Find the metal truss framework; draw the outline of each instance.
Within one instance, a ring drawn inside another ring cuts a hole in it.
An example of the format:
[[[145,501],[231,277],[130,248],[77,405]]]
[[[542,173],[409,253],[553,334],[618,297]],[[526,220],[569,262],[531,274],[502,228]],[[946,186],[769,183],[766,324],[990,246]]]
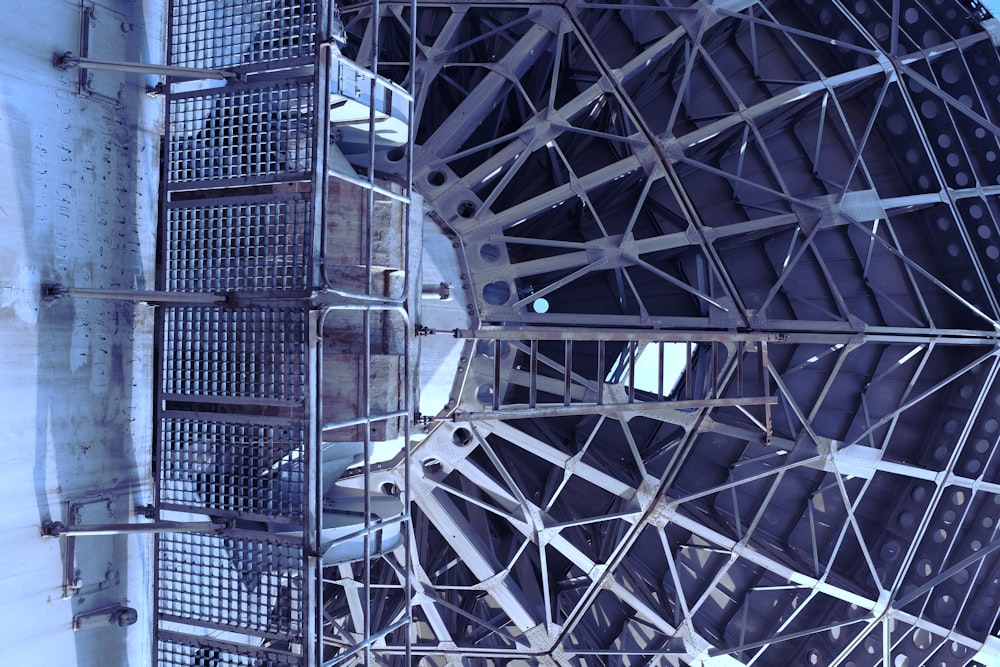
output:
[[[374,484],[411,484],[414,623],[378,638],[372,664],[401,664],[407,633],[421,665],[977,665],[996,661],[1000,578],[1000,385],[1000,223],[1000,65],[997,23],[975,4],[953,0],[670,1],[570,2],[421,2],[416,18],[401,2],[345,3],[346,54],[364,64],[375,42],[379,73],[416,88],[415,186],[459,243],[478,326],[455,334],[469,339],[453,395],[412,454],[412,462],[373,473]],[[634,382],[638,357],[651,345],[659,348],[658,384],[652,389]],[[684,370],[676,386],[662,369],[664,343],[684,344]],[[327,604],[327,618],[349,627],[362,611],[348,596]],[[373,581],[396,577],[392,562],[372,563]],[[410,24],[416,26],[417,57],[412,70],[407,55]],[[391,156],[381,155],[376,167],[396,172]]]

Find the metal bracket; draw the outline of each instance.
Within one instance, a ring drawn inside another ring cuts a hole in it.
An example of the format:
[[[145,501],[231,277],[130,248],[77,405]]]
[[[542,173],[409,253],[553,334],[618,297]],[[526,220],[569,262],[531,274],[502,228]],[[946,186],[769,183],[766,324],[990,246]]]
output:
[[[96,8],[91,4],[81,1],[79,39],[77,47],[78,55],[72,51],[54,52],[52,61],[55,68],[65,71],[78,67],[77,92],[117,106],[121,103],[121,95],[125,89],[124,81],[111,80],[112,86],[105,85],[103,92],[94,85],[92,70],[116,71],[125,73],[148,74],[185,80],[215,79],[228,81],[233,80],[246,80],[242,73],[230,70],[177,67],[133,62],[117,61],[118,52],[103,54],[110,55],[112,59],[94,58],[91,49],[91,34],[98,26]],[[94,43],[99,49],[115,41],[108,39],[107,30],[129,32],[135,29],[135,25],[115,20],[113,11],[111,17],[113,24],[105,27],[105,32],[96,36]],[[162,87],[147,88],[147,94],[161,94]],[[114,83],[118,84],[117,95],[114,90]]]
[[[83,69],[97,69],[144,74],[150,74],[173,77],[190,80],[199,80],[208,79],[229,81],[234,80],[243,80],[244,76],[235,71],[222,69],[204,69],[131,62],[120,62],[95,59],[82,56],[76,56],[71,52],[67,51],[60,53],[55,53],[53,57],[53,64],[57,69],[66,70],[77,66]]]
[[[72,623],[73,630],[77,631],[108,626],[126,627],[136,623],[138,619],[138,613],[134,608],[117,605],[112,605],[74,616]]]
[[[107,494],[63,501],[64,521],[46,521],[41,525],[40,534],[44,537],[57,537],[63,535],[73,527],[96,519],[105,521],[114,517],[113,497]],[[64,541],[63,560],[62,595],[63,599],[69,599],[83,592],[85,579],[91,581],[90,590],[102,590],[115,580],[114,565],[108,561],[102,577],[99,571],[89,567],[85,577],[80,568],[85,566],[78,564],[76,550],[76,541],[74,536],[67,536]],[[97,568],[104,567],[98,564]]]
[[[68,295],[68,290],[64,286],[53,283],[43,283],[41,286],[41,297],[42,301],[51,302]]]
[[[124,301],[154,305],[168,304],[173,305],[233,305],[237,298],[235,293],[197,293],[111,288],[105,289],[93,288],[68,287],[54,283],[42,283],[41,288],[41,300],[50,302],[63,297],[84,298]]]
[[[123,85],[118,89],[117,94],[113,94],[113,85],[103,92],[94,86],[92,74],[85,68],[80,68],[77,77],[77,94],[86,96],[116,106],[122,103],[120,97],[123,90]],[[80,26],[78,42],[79,53],[85,58],[90,56],[91,31],[97,25],[97,13],[93,4],[89,4],[85,1],[81,1],[80,8]],[[66,61],[65,56],[73,56],[70,52],[53,54],[53,65],[59,69],[66,70],[73,66]]]
[[[225,520],[210,520],[206,521],[180,522],[176,521],[155,521],[147,523],[120,523],[69,525],[56,521],[44,522],[41,526],[41,536],[51,537],[105,536],[141,533],[178,532],[220,532],[233,528],[233,522]]]

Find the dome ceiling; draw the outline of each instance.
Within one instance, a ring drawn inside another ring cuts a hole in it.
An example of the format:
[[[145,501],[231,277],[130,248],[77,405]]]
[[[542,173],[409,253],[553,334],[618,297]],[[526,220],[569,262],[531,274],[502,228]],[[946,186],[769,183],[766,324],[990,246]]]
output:
[[[1000,64],[995,43],[1000,25],[970,3],[954,1],[648,2],[422,2],[416,18],[417,62],[409,71],[409,3],[380,2],[378,72],[417,85],[415,186],[464,255],[465,288],[475,305],[464,382],[413,455],[414,651],[426,665],[969,665],[996,660],[999,578],[996,529],[1000,506],[1000,389],[997,385],[1000,269]],[[368,65],[372,6],[343,4],[348,56]],[[636,359],[649,350],[679,350],[682,371],[640,386]],[[327,617],[333,625],[350,623],[350,596],[331,594]],[[403,603],[389,597],[371,613],[388,627]],[[403,630],[395,631],[379,654],[387,665],[403,650]],[[374,580],[396,578],[392,558],[372,564]],[[378,158],[382,172],[401,173],[398,151]]]

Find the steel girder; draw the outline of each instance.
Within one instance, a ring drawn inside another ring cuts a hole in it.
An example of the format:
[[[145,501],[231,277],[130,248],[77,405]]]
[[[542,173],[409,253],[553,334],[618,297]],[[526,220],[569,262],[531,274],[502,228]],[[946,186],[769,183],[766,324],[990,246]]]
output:
[[[472,347],[445,415],[477,414],[476,421],[436,422],[413,451],[414,645],[422,665],[987,664],[997,659],[1000,390],[997,385],[1000,263],[998,184],[1000,81],[996,22],[974,4],[956,1],[576,2],[422,2],[416,18],[417,62],[407,65],[408,7],[393,2],[346,4],[347,54],[364,63],[379,14],[379,72],[401,82],[415,81],[418,100],[414,184],[462,247],[466,285],[484,345]],[[642,344],[672,339],[695,341],[696,352],[673,389],[637,389],[630,374]],[[490,416],[508,404],[532,406],[533,390],[547,395],[567,410]],[[383,664],[399,664],[404,629],[381,640],[375,653]],[[327,618],[350,627],[357,605],[332,603]],[[776,399],[772,413],[739,400],[759,390]],[[373,565],[375,578],[400,576],[393,556]],[[380,483],[402,484],[400,466],[376,473]],[[594,402],[593,390],[607,384],[609,398]],[[395,162],[383,154],[377,167],[392,173]]]

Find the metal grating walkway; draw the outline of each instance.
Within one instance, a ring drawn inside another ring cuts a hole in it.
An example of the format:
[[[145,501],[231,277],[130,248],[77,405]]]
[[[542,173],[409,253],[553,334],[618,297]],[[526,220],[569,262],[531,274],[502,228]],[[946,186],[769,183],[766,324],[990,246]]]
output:
[[[279,405],[301,405],[306,395],[307,377],[307,360],[309,352],[308,317],[302,310],[267,308],[171,307],[164,310],[163,319],[162,382],[161,389],[164,400],[188,399],[193,401],[218,402],[243,401],[249,403]]]
[[[167,290],[201,292],[306,289],[310,286],[311,251],[314,220],[310,200],[303,194],[286,194],[175,202],[168,205],[165,232],[167,236],[165,285]]]
[[[218,516],[237,516],[264,521],[279,517],[288,522],[302,522],[304,518],[304,472],[301,468],[279,471],[275,468],[279,462],[304,451],[306,434],[302,424],[276,425],[248,423],[244,421],[163,417],[160,424],[159,488],[161,509],[176,509],[205,512]]]
[[[321,0],[249,0],[241,3],[213,1],[172,2],[170,8],[170,25],[168,51],[168,65],[198,68],[228,68],[241,67],[258,70],[301,63],[311,63],[315,60],[320,13],[328,3]]]
[[[317,89],[314,75],[275,83],[266,80],[230,85],[222,89],[196,91],[169,95],[167,129],[167,186],[170,190],[207,188],[228,185],[257,185],[282,181],[309,181],[312,173],[318,118],[316,106]]]
[[[227,527],[216,533],[159,533],[155,541],[155,661],[161,665],[316,665],[321,562],[306,556],[319,548],[316,386],[316,316],[308,297],[315,284],[320,201],[325,182],[326,108],[323,26],[333,3],[266,0],[239,4],[209,0],[173,0],[170,7],[168,65],[223,70],[230,74],[226,86],[184,90],[177,79],[168,81],[158,290],[211,297],[204,305],[163,304],[156,315],[160,347],[157,392],[157,512],[207,516]]]
[[[374,154],[378,121],[405,142],[412,98],[404,90],[342,59],[334,44],[335,8],[332,0],[171,0],[167,64],[220,81],[193,85],[181,75],[167,79],[157,285],[155,433],[155,519],[193,526],[155,537],[153,662],[160,665],[317,665],[367,657],[379,624],[347,628],[324,621],[324,606],[344,568],[355,568],[359,590],[349,594],[368,605],[375,594],[366,562],[382,556],[406,562],[401,526],[408,520],[402,500],[360,488],[330,489],[349,466],[359,464],[367,481],[374,433],[406,442],[409,389],[375,400],[365,379],[372,366],[408,379],[408,346],[374,341],[371,312],[386,311],[401,333],[408,327],[399,295],[372,291],[384,282],[407,294],[405,252],[378,241],[371,250],[372,227],[388,216],[408,221],[409,189],[379,181],[364,152]],[[334,128],[331,110],[340,105],[358,115]],[[349,191],[353,207],[329,214],[327,199],[344,199]],[[329,428],[342,422],[358,430],[360,442],[339,442],[347,431]],[[344,138],[356,163],[368,162],[369,168],[347,164],[337,144]],[[345,399],[337,380],[346,374],[358,380]],[[391,587],[408,590],[408,577],[402,572]],[[409,622],[408,605],[392,627]],[[206,518],[219,528],[204,533]]]

